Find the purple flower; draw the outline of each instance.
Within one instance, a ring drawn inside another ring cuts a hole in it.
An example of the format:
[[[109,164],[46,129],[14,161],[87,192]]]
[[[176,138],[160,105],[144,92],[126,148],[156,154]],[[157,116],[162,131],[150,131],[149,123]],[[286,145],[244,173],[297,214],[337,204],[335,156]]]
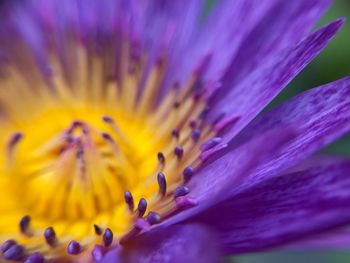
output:
[[[310,33],[313,26],[330,5],[328,0],[291,1],[277,0],[220,0],[206,17],[202,17],[203,1],[171,0],[27,0],[6,3],[1,7],[0,48],[0,95],[1,123],[0,234],[2,259],[30,262],[56,261],[61,262],[216,262],[223,256],[280,248],[341,247],[349,244],[348,226],[350,222],[350,162],[347,158],[317,154],[321,148],[350,131],[350,77],[309,90],[267,111],[260,113],[270,101],[324,48],[344,23],[341,18]]]

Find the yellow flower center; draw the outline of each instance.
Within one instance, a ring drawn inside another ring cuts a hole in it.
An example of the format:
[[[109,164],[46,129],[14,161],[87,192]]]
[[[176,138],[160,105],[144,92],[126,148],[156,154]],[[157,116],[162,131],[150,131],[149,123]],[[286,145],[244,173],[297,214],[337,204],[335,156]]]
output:
[[[107,50],[99,55],[90,52],[75,42],[70,44],[71,63],[68,73],[64,71],[57,57],[51,55],[52,73],[45,79],[30,62],[25,70],[12,64],[5,67],[0,82],[1,127],[0,132],[1,153],[0,196],[0,238],[2,242],[8,239],[14,239],[24,246],[26,255],[38,251],[48,258],[62,257],[70,240],[78,240],[84,252],[94,244],[102,242],[97,230],[112,229],[116,240],[131,230],[137,217],[146,217],[148,212],[155,211],[161,218],[175,211],[174,190],[184,183],[183,171],[187,168],[196,169],[200,164],[200,145],[215,134],[210,126],[204,124],[200,116],[206,106],[205,101],[194,94],[197,77],[194,73],[181,89],[174,87],[159,104],[156,99],[166,66],[165,59],[156,62],[144,82],[144,87],[140,90],[147,57],[143,56],[137,59],[131,59],[128,51],[129,45],[123,42],[124,50],[119,67],[119,79],[112,74],[115,68],[113,50]],[[44,235],[50,226],[54,230],[56,239],[53,246]],[[147,211],[138,210],[139,201]]]

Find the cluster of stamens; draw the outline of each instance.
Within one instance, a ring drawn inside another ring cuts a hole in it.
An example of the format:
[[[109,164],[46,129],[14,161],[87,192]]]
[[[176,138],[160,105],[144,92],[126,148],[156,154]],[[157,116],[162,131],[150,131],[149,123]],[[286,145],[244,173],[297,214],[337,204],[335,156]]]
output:
[[[207,105],[206,86],[200,82],[205,66],[200,64],[181,89],[177,83],[155,108],[154,104],[155,96],[161,84],[165,69],[165,61],[160,59],[150,72],[141,96],[137,99],[137,84],[140,83],[145,62],[141,59],[122,57],[122,80],[111,79],[101,68],[101,59],[93,56],[90,67],[98,69],[93,73],[93,84],[80,90],[77,95],[65,86],[66,81],[59,76],[53,81],[57,89],[55,94],[40,90],[45,96],[49,96],[54,104],[61,105],[62,101],[66,104],[81,100],[85,103],[83,108],[90,104],[99,109],[97,114],[100,122],[90,123],[88,114],[80,120],[79,116],[62,132],[50,133],[49,141],[37,147],[33,159],[21,156],[21,141],[30,140],[31,135],[23,131],[13,133],[7,141],[6,158],[6,165],[8,172],[18,177],[25,176],[25,182],[40,178],[48,168],[53,171],[52,182],[58,183],[57,190],[63,189],[66,193],[62,200],[48,194],[45,197],[45,205],[36,207],[35,203],[42,196],[34,191],[28,191],[31,196],[39,195],[24,210],[32,212],[19,220],[19,232],[25,244],[21,245],[18,240],[8,239],[1,245],[2,257],[8,260],[23,260],[34,263],[44,262],[44,258],[55,258],[64,250],[71,256],[82,254],[88,251],[96,261],[102,258],[106,250],[112,245],[123,244],[136,235],[148,230],[168,217],[197,204],[196,200],[187,196],[190,192],[188,183],[206,160],[218,149],[222,141],[218,134],[234,120],[222,116],[210,124],[205,120],[209,110]],[[65,219],[67,223],[82,219],[87,221],[94,234],[86,234],[86,238],[79,242],[71,237],[75,233],[57,232],[55,226],[56,219]],[[136,122],[133,134],[137,134],[138,129],[147,126],[147,132],[144,138],[148,138],[150,146],[140,156],[136,155],[138,149],[128,131],[129,122]],[[100,220],[100,225],[93,221],[101,214],[110,215],[110,210],[121,216],[121,220],[130,220],[122,230],[114,228],[119,223],[108,220]],[[52,164],[48,167],[32,169],[31,174],[17,174],[23,171],[16,166],[47,160]],[[42,229],[38,229],[31,223],[37,219],[48,219],[53,223]],[[142,160],[153,165],[145,175],[138,167]],[[87,59],[85,52],[80,46],[78,62],[82,65]],[[62,206],[55,214],[49,210],[58,204]],[[114,193],[115,188],[121,189],[124,196]],[[80,77],[87,77],[88,72],[78,72]],[[127,121],[118,115],[124,114],[130,117]],[[102,111],[110,100],[112,106],[106,106],[106,114]],[[67,213],[65,206],[70,207],[72,214]],[[33,147],[30,143],[24,149]],[[78,77],[77,85],[82,86]],[[125,203],[120,210],[120,202]],[[75,112],[74,106],[70,111]],[[106,182],[114,183],[109,186]],[[87,198],[91,201],[88,205]],[[59,110],[54,113],[60,114]]]

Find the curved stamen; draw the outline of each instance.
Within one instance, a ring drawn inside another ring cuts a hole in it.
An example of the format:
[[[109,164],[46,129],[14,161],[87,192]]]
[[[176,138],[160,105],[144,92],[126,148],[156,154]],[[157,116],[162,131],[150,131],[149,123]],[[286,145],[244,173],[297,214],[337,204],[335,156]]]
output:
[[[68,244],[67,251],[68,253],[72,255],[78,255],[81,251],[81,247],[79,243],[77,241],[73,240]]]
[[[164,196],[166,193],[167,185],[165,175],[161,172],[159,172],[157,176],[157,179],[159,188],[159,192],[161,196]]]
[[[184,151],[182,147],[180,146],[176,146],[174,150],[174,154],[176,155],[178,159],[181,159],[183,157]]]
[[[12,260],[17,261],[22,260],[24,257],[24,247],[20,245],[16,244],[10,247],[3,253],[3,257],[8,260]]]
[[[179,139],[180,134],[178,129],[176,128],[172,130],[172,135],[174,138]]]
[[[1,245],[1,249],[0,247],[2,253],[3,253],[8,250],[8,249],[14,245],[15,245],[18,243],[14,240],[11,239],[6,241]]]
[[[102,234],[102,230],[101,227],[100,227],[96,224],[92,225],[94,226],[94,231],[96,235],[101,235]]]
[[[150,211],[147,216],[147,222],[151,225],[157,224],[160,223],[161,219],[159,214],[155,212],[151,211]]]
[[[137,210],[138,210],[138,217],[142,217],[145,213],[145,212],[147,209],[147,201],[143,198],[141,198],[139,202]]]
[[[199,139],[201,135],[201,131],[198,129],[196,129],[192,131],[191,134],[191,139],[195,142],[197,142]]]
[[[28,257],[24,263],[44,263],[44,259],[42,255],[40,253],[36,252],[34,253]]]
[[[187,166],[183,171],[183,177],[185,182],[187,182],[193,177],[194,173],[194,168],[191,166]]]
[[[53,247],[54,246],[55,246],[57,242],[56,235],[55,231],[54,231],[53,227],[49,227],[45,229],[44,234],[45,239],[47,244]]]
[[[103,237],[103,241],[105,246],[108,247],[112,244],[113,240],[113,231],[112,233],[111,229],[107,228],[104,233]]]
[[[164,165],[165,163],[165,157],[163,153],[162,152],[158,152],[157,157],[158,160],[161,165]]]
[[[179,186],[181,187],[177,187],[174,191],[174,193],[173,193],[175,198],[182,196],[184,196],[188,194],[189,192],[189,188],[185,186]]]
[[[26,215],[22,217],[19,223],[19,225],[21,233],[26,234],[28,234],[29,227],[31,219],[30,216]]]
[[[127,205],[130,211],[133,212],[134,208],[134,200],[132,195],[130,191],[125,191],[124,194],[124,198]]]

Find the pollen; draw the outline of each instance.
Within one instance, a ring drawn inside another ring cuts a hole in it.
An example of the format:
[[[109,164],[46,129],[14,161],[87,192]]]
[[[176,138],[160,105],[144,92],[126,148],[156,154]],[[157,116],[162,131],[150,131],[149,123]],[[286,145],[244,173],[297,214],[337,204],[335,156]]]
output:
[[[196,173],[201,164],[201,146],[207,149],[221,141],[211,124],[205,122],[203,115],[207,110],[207,102],[198,91],[198,83],[201,77],[196,69],[180,87],[177,82],[165,97],[159,99],[159,91],[164,79],[167,65],[166,56],[161,56],[153,63],[147,54],[136,57],[130,53],[131,44],[126,41],[122,44],[121,58],[116,61],[114,48],[110,47],[98,53],[75,40],[70,40],[68,52],[71,56],[69,70],[63,65],[56,50],[49,50],[49,71],[44,72],[32,61],[24,71],[15,64],[8,63],[2,69],[0,84],[1,127],[0,132],[1,154],[0,197],[2,201],[0,205],[0,241],[7,246],[2,255],[8,259],[15,259],[12,251],[20,251],[20,258],[34,257],[52,259],[63,257],[68,260],[78,256],[83,258],[102,246],[108,247],[159,223],[185,205],[195,205],[196,201],[185,197],[191,190],[185,185]]]

